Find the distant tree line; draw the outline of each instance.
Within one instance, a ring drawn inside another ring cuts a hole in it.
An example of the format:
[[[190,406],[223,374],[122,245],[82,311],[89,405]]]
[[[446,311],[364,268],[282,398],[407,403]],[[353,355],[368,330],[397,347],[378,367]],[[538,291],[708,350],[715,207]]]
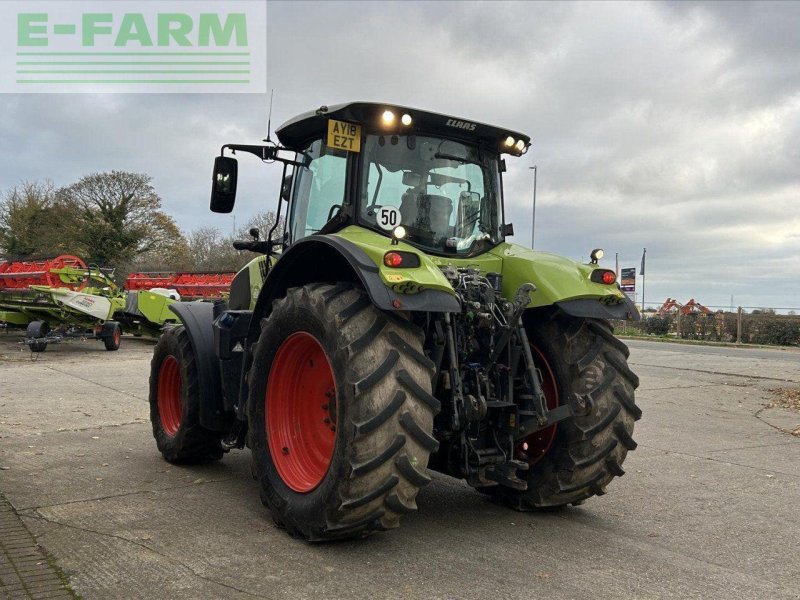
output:
[[[116,269],[116,274],[121,280],[131,271],[152,270],[232,271],[240,268],[254,256],[250,253],[233,250],[232,241],[246,237],[250,228],[257,227],[264,237],[275,222],[275,213],[267,212],[257,214],[239,230],[226,235],[214,227],[201,227],[184,234],[178,227],[173,218],[162,210],[162,200],[153,187],[151,177],[146,174],[116,171],[88,175],[73,184],[58,188],[48,181],[24,182],[0,194],[0,255],[15,258],[53,257],[60,254],[73,254],[92,264]]]

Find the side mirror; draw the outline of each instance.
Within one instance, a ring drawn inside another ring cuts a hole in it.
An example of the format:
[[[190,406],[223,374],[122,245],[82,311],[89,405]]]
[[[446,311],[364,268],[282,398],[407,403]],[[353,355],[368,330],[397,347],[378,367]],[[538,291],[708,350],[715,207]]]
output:
[[[210,208],[212,212],[221,213],[230,213],[233,209],[235,202],[238,168],[237,160],[231,157],[219,156],[215,160],[212,181],[212,191],[211,195]]]
[[[293,174],[290,174],[285,176],[282,183],[281,194],[281,199],[288,202],[290,198],[293,178]]]
[[[255,228],[250,228],[249,233],[250,236],[255,240],[259,240],[260,234],[259,229],[254,227]]]

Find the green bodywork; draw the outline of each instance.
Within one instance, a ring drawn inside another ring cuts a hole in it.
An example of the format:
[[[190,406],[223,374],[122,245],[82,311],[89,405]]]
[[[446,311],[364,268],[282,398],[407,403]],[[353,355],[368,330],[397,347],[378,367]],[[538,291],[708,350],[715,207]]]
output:
[[[98,322],[97,318],[61,304],[55,298],[67,288],[52,288],[40,285],[33,285],[27,290],[8,290],[0,291],[0,322],[16,326],[24,326],[33,321],[46,321],[52,328],[61,325],[76,326],[89,328]],[[102,289],[91,288],[87,287],[81,293],[102,298],[110,303],[109,309],[104,318],[98,320],[110,320],[115,312],[125,307],[125,298],[118,296],[105,296]]]
[[[0,323],[15,326],[26,326],[32,319],[26,314],[17,310],[0,309]]]
[[[278,259],[274,256],[260,255],[249,262],[241,271],[247,270],[249,274],[250,290],[249,309],[254,310],[257,301],[264,282],[264,277],[267,270],[264,265],[268,259],[272,265]]]
[[[45,321],[52,327],[63,325],[91,328],[99,319],[58,302],[56,298],[69,292],[69,287],[76,287],[86,279],[86,286],[79,292],[109,303],[109,310],[103,316],[102,320],[110,319],[116,311],[125,307],[125,298],[110,277],[100,269],[90,267],[88,270],[71,266],[58,268],[50,268],[50,275],[57,275],[64,287],[52,287],[45,285],[32,285],[26,289],[0,289],[0,323],[15,326],[24,326],[33,321]]]
[[[175,321],[176,316],[168,307],[177,301],[165,296],[148,291],[122,292],[115,286],[87,287],[80,292],[99,301],[110,303],[108,309],[102,316],[86,313],[57,301],[57,297],[66,295],[70,291],[66,288],[52,288],[48,286],[32,285],[28,290],[0,290],[0,323],[12,326],[23,327],[34,321],[45,321],[54,329],[61,326],[66,326],[90,329],[99,323],[112,320],[125,321],[125,332],[157,336],[165,323]],[[129,315],[125,312],[128,294],[137,294],[136,314]]]
[[[596,299],[605,304],[617,304],[624,300],[624,294],[614,285],[604,285],[590,281],[590,275],[598,266],[584,264],[549,253],[534,251],[514,244],[502,243],[481,255],[469,258],[444,257],[428,255],[411,245],[400,241],[395,246],[390,238],[360,226],[350,226],[334,234],[357,245],[379,266],[380,277],[387,286],[399,293],[413,294],[428,289],[455,293],[439,267],[448,266],[477,268],[482,274],[497,273],[502,274],[502,296],[507,299],[512,299],[519,287],[525,283],[534,283],[538,291],[533,293],[530,308],[551,305],[557,302],[576,299]],[[420,258],[420,266],[416,268],[390,268],[383,264],[383,255],[392,250],[416,253]]]
[[[156,294],[147,290],[141,290],[136,292],[128,292],[128,294],[137,293],[137,307],[139,312],[151,323],[160,326],[167,322],[175,322],[176,316],[169,308],[170,305],[177,301],[160,294]]]
[[[469,258],[443,257],[426,254],[415,247],[401,241],[394,245],[390,237],[356,225],[351,225],[333,234],[357,246],[377,265],[382,282],[396,293],[415,294],[425,290],[438,290],[456,295],[440,267],[448,266],[477,268],[482,274],[499,273],[502,277],[502,296],[509,300],[513,299],[517,290],[525,283],[534,283],[536,288],[528,308],[547,306],[564,300],[595,299],[606,305],[616,305],[626,298],[616,285],[604,285],[590,281],[590,275],[599,266],[580,263],[551,253],[534,251],[514,244],[503,243],[480,255]],[[242,270],[249,270],[250,292],[250,310],[254,309],[264,281],[264,263],[268,258],[259,256],[248,263]],[[420,257],[420,266],[416,268],[390,268],[383,265],[383,256],[390,251],[412,252]],[[274,263],[277,258],[273,256],[269,260]]]

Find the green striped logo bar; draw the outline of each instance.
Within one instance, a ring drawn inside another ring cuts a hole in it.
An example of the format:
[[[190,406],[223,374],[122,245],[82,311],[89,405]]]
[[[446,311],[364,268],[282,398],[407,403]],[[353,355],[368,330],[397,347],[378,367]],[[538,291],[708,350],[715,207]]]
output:
[[[199,1],[185,2],[158,0],[145,2],[124,0],[118,1],[29,0],[0,2],[0,93],[266,93],[266,2],[262,0]]]

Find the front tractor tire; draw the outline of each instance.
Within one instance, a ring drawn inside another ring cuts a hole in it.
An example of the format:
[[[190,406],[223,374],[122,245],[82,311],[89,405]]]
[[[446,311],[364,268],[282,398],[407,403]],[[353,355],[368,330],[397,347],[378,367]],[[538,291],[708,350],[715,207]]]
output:
[[[434,365],[422,352],[423,333],[412,324],[376,309],[363,291],[348,284],[331,285],[318,283],[290,289],[285,298],[275,301],[269,318],[261,320],[261,331],[249,375],[248,421],[254,473],[260,484],[262,502],[269,508],[276,523],[292,535],[314,541],[366,536],[375,531],[398,527],[400,516],[416,509],[415,498],[419,489],[431,480],[426,472],[429,454],[439,446],[432,436],[433,418],[441,406],[430,392]]]
[[[156,345],[151,363],[149,400],[151,422],[158,449],[166,460],[172,463],[183,464],[204,463],[220,459],[224,454],[220,434],[202,427],[199,420],[199,386],[196,362],[190,340],[182,325],[165,330]]]
[[[581,503],[592,496],[605,494],[606,487],[614,478],[624,475],[622,464],[628,452],[637,448],[633,436],[634,422],[641,417],[641,411],[634,401],[634,392],[640,381],[627,365],[628,347],[614,336],[607,321],[572,317],[560,312],[526,315],[525,325],[534,353],[534,359],[542,375],[543,390],[550,409],[565,402],[571,403],[575,413],[574,417],[533,435],[518,446],[515,458],[527,461],[531,466],[525,475],[529,488],[523,492],[500,486],[484,489],[487,493],[518,510],[546,509]]]

